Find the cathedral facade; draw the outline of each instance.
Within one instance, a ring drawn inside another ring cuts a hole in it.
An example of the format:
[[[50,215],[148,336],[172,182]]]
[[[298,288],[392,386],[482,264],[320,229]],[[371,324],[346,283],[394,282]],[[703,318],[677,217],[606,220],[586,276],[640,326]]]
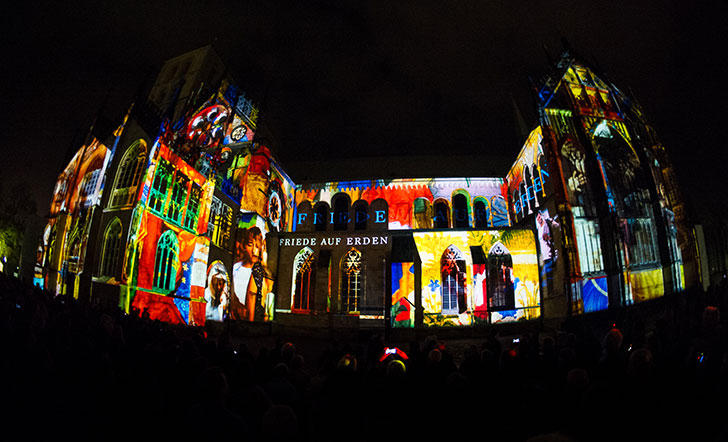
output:
[[[539,116],[511,168],[498,177],[443,177],[380,179],[296,184],[266,145],[258,141],[258,107],[229,79],[209,46],[166,62],[149,96],[133,102],[124,118],[106,131],[94,130],[57,180],[48,224],[38,247],[36,282],[53,291],[120,307],[128,312],[177,324],[203,326],[209,322],[277,321],[284,324],[312,326],[340,325],[408,328],[439,326],[464,326],[565,317],[630,305],[680,292],[698,280],[694,242],[668,156],[638,104],[574,56],[566,52],[544,80],[534,85]]]

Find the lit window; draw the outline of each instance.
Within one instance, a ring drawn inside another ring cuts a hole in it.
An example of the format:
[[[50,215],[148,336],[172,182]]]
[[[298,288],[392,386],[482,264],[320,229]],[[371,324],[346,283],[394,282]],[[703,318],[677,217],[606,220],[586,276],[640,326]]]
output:
[[[104,233],[100,269],[100,276],[112,276],[116,275],[120,255],[122,232],[122,224],[118,218],[114,218],[108,225]]]
[[[121,161],[117,171],[114,187],[111,195],[109,207],[116,207],[125,206],[131,204],[136,196],[138,187],[146,164],[146,143],[140,139],[127,149]]]
[[[175,287],[177,272],[179,268],[179,243],[173,231],[167,230],[160,238],[158,242],[155,256],[154,279],[153,285],[155,289],[167,291],[172,291]]]
[[[86,173],[83,179],[81,187],[81,195],[86,198],[84,202],[86,206],[91,205],[94,201],[90,198],[95,195],[98,181],[98,177],[100,176],[101,169],[97,168],[90,172]]]
[[[71,234],[71,240],[66,251],[66,261],[67,267],[69,272],[74,273],[78,273],[80,269],[79,268],[79,264],[81,248],[81,239],[78,229]]]
[[[441,258],[442,298],[442,313],[447,313],[452,314],[465,312],[466,308],[466,291],[465,287],[466,281],[466,264],[465,259],[462,253],[457,247],[450,245],[445,251]]]
[[[172,188],[172,193],[169,206],[167,213],[167,218],[181,226],[183,219],[186,206],[189,180],[186,176],[180,173],[177,173],[174,178]]]
[[[229,250],[230,244],[231,234],[233,219],[233,210],[219,199],[213,196],[210,208],[210,215],[208,225],[208,234],[212,242],[219,247]]]
[[[159,215],[163,214],[167,198],[167,194],[170,188],[173,173],[171,164],[166,159],[160,159],[156,169],[154,178],[150,194],[148,207]]]
[[[198,184],[192,182],[184,220],[184,227],[194,231],[196,230],[199,212],[200,201],[202,190]]]
[[[292,310],[307,311],[312,309],[315,284],[314,251],[306,246],[296,256],[294,260],[293,270],[294,280],[292,290]]]
[[[515,306],[515,298],[514,294],[512,260],[510,253],[506,247],[499,241],[494,244],[491,248],[488,255],[488,265],[486,285],[487,289],[488,307],[489,310],[512,310]]]
[[[361,253],[352,247],[342,259],[341,266],[341,289],[342,307],[345,312],[358,312],[360,307],[360,302],[362,290],[362,283],[361,274],[362,268]]]
[[[586,274],[603,271],[603,260],[600,243],[600,236],[597,230],[597,221],[579,217],[574,217],[574,226],[581,273]]]

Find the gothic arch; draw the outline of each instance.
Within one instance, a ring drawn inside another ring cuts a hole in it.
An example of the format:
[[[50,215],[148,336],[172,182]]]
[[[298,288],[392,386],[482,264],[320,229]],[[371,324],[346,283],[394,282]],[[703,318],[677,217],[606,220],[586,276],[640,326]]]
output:
[[[307,312],[312,311],[315,292],[315,255],[313,250],[308,247],[303,247],[296,255],[294,259],[292,276],[291,307],[291,311]]]

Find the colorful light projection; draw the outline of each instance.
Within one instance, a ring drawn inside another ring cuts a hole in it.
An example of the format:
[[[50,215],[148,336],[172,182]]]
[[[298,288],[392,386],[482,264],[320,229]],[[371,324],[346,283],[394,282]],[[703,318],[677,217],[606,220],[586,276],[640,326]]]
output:
[[[258,109],[250,99],[246,97],[242,92],[237,98],[233,115],[233,120],[225,139],[225,144],[252,142],[256,131],[258,115],[259,113]],[[235,92],[234,88],[229,88],[231,94],[229,94],[231,102]]]
[[[578,112],[585,116],[589,116],[612,119],[614,120],[623,118],[617,106],[611,93],[611,88],[588,68],[579,64],[573,63],[566,71],[563,77],[564,84],[568,86],[570,93],[574,99]]]
[[[62,210],[72,213],[78,210],[89,206],[94,203],[98,202],[102,185],[102,178],[105,172],[106,161],[110,150],[102,143],[94,138],[89,144],[80,148],[76,153],[57,180],[51,205],[50,216],[56,215]]]
[[[415,311],[414,307],[415,299],[415,287],[414,262],[396,262],[391,264],[391,322],[392,327],[399,328],[410,328],[414,327]]]
[[[268,233],[265,219],[254,213],[244,213],[238,226],[236,242],[235,262],[232,269],[232,292],[229,305],[229,318],[238,321],[272,321],[274,317],[275,297],[273,286],[275,276],[268,264],[268,257],[266,237]]]
[[[229,146],[252,142],[254,136],[258,117],[258,109],[238,88],[227,82],[223,82],[217,92],[195,110],[184,116],[179,121],[166,123],[160,139],[185,161],[207,175],[211,169],[224,174],[224,166],[230,159],[233,151]]]
[[[206,320],[218,321],[222,321],[225,317],[230,300],[230,288],[231,286],[229,274],[223,262],[218,260],[212,263],[207,270],[207,274],[205,291],[206,313]]]
[[[560,288],[563,271],[557,271],[564,268],[561,261],[562,228],[556,216],[552,216],[548,207],[543,207],[537,210],[535,218],[539,255],[539,265],[541,272],[541,282],[542,292],[545,297],[555,295],[556,286]],[[554,281],[556,276],[560,281]]]
[[[293,203],[294,184],[276,162],[268,148],[262,145],[253,144],[236,156],[228,173],[229,178],[233,186],[240,189],[240,212],[256,213],[267,220],[269,224],[268,229],[272,231],[289,231],[293,220]]]
[[[297,187],[296,198],[296,207],[307,200],[312,206],[324,201],[333,210],[332,201],[336,195],[346,194],[353,205],[360,201],[366,202],[370,207],[375,200],[381,199],[387,202],[388,210],[387,221],[389,230],[418,229],[457,227],[479,227],[510,226],[509,217],[503,180],[496,178],[434,178],[430,179],[404,179],[333,182]],[[380,222],[379,218],[370,213],[368,218],[373,222]],[[297,224],[301,224],[302,220],[297,220]]]
[[[617,227],[616,232],[619,243],[618,257],[621,264],[626,270],[624,289],[627,303],[644,301],[663,294],[664,288],[661,275],[657,228],[646,175],[641,168],[641,163],[623,123],[604,120],[593,125],[592,141],[598,162],[601,168],[605,188],[611,211],[616,218]]]
[[[187,230],[150,212],[144,211],[141,216],[139,229],[136,236],[138,240],[138,263],[132,271],[132,284],[135,289],[131,303],[132,310],[149,313],[150,318],[177,324],[204,325],[206,313],[205,295],[207,262],[209,254],[209,239]]]
[[[550,177],[542,145],[543,135],[540,125],[530,133],[521,151],[506,178],[512,211],[516,223],[535,212],[545,201],[552,193]]]
[[[50,206],[48,227],[53,231],[44,240],[42,254],[36,275],[36,280],[40,279],[39,273],[44,275],[44,286],[58,293],[72,292],[74,296],[78,297],[79,275],[83,273],[87,246],[93,218],[88,215],[92,206],[99,201],[110,150],[103,143],[96,139],[92,139],[78,150],[58,178]]]
[[[538,258],[533,231],[525,229],[508,229],[504,230],[480,230],[453,232],[414,232],[413,235],[422,264],[422,299],[425,325],[469,325],[481,322],[492,323],[533,319],[540,316],[540,298]]]
[[[207,228],[214,182],[205,177],[169,149],[160,139],[154,146],[153,160],[150,164],[140,198],[141,205],[134,212],[122,279],[129,285],[129,299],[123,301],[132,309],[148,313],[152,319],[157,319],[167,322],[194,325],[204,325],[206,313],[205,294],[209,241],[204,235]]]
[[[607,278],[603,275],[602,277],[586,278],[572,282],[571,292],[576,294],[575,298],[579,300],[583,305],[575,310],[582,312],[589,313],[607,309],[609,304],[607,282]]]

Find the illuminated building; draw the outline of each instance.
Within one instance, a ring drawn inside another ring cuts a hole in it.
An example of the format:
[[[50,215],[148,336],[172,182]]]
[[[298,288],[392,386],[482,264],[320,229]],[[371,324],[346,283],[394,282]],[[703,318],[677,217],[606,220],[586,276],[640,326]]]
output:
[[[696,279],[694,245],[668,158],[636,101],[602,79],[575,57],[565,53],[549,78],[536,85],[539,119],[509,171],[502,177],[399,178],[295,184],[265,145],[257,142],[258,108],[229,78],[209,47],[167,61],[147,100],[136,100],[121,123],[105,137],[91,137],[59,177],[41,249],[38,278],[51,290],[110,304],[168,322],[201,326],[208,321],[273,321],[294,325],[371,325],[401,327],[486,324],[542,318],[558,318],[623,306],[679,292]]]

